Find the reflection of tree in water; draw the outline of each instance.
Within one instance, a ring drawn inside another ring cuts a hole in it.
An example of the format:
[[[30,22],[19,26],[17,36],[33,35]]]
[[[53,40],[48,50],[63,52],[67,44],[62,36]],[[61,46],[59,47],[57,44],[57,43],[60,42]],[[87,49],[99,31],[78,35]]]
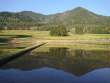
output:
[[[48,60],[52,62],[50,62],[52,66],[53,64],[55,67],[55,64],[57,68],[57,66],[62,67],[60,66],[64,65],[65,61],[66,63],[66,58],[68,55],[67,48],[50,48],[50,54],[49,52],[50,56],[48,57],[52,58]]]
[[[49,54],[50,54],[50,57],[51,57],[56,60],[57,63],[60,63],[61,61],[64,61],[67,55],[68,52],[67,52],[67,48],[50,48]],[[58,61],[58,62],[57,61]],[[60,62],[59,62],[60,61]]]
[[[55,56],[64,57],[62,56],[67,56],[67,48],[50,48],[49,53],[50,51],[50,55]]]
[[[110,58],[109,54],[110,56],[110,51],[104,51],[100,50],[94,51],[78,50],[75,50],[75,54],[74,61],[75,61],[73,71],[78,71],[73,73],[77,73],[75,74],[79,75],[77,74],[81,75],[88,72],[98,68],[110,67]]]
[[[110,67],[110,51],[101,51],[103,50],[97,51],[99,50],[95,51],[81,50],[72,50],[70,51],[66,48],[51,48],[50,50],[50,54],[49,52],[50,56],[49,55],[48,59],[47,63],[49,67],[52,67],[65,70],[66,71],[70,72],[76,75],[80,75],[79,76],[91,71],[98,68]]]
[[[58,69],[62,69],[63,70],[74,74],[79,76],[84,74],[95,69],[99,68],[110,67],[110,51],[91,51],[83,50],[79,50],[64,48],[50,48],[48,52],[37,52],[37,51],[32,54],[34,55],[27,56],[29,55],[24,56],[13,61],[6,65],[5,67],[8,67],[21,69],[25,69],[29,70],[30,69],[34,69],[44,67],[50,67]]]

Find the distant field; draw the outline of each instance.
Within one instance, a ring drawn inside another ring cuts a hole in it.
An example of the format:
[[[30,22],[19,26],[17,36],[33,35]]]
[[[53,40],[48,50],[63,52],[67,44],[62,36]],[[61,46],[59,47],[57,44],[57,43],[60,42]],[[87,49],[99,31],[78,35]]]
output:
[[[32,38],[27,38],[26,42],[27,41],[31,41],[35,42],[33,41],[46,42],[50,42],[50,41],[55,43],[55,42],[59,43],[57,42],[64,43],[72,42],[72,43],[76,41],[76,42],[91,43],[95,43],[93,42],[99,43],[100,41],[100,44],[103,44],[103,42],[106,43],[107,41],[107,45],[109,43],[110,45],[110,34],[78,34],[80,35],[76,34],[71,34],[68,36],[61,37],[55,36],[51,36],[49,35],[49,31],[41,31],[27,30],[7,30],[0,32],[0,38],[3,38],[1,39],[5,38],[9,37],[9,38],[13,36],[24,37],[28,37],[28,36]],[[24,41],[24,40],[25,39],[21,40]]]
[[[53,38],[58,39],[56,38],[67,39],[65,38],[70,39],[89,39],[93,38],[91,39],[105,38],[110,38],[110,34],[78,34],[80,35],[73,34],[72,36],[72,34],[68,36],[62,37],[53,37],[49,35],[49,31],[41,31],[27,30],[6,30],[1,32],[0,33],[0,37],[4,36],[4,37],[8,36],[21,35],[29,35],[33,37],[45,37],[50,39],[52,39],[50,38],[55,39]]]
[[[0,36],[1,36],[5,35],[3,36],[7,35],[8,37],[8,35],[12,36],[17,35],[30,35],[34,37],[35,36],[48,36],[49,34],[49,32],[47,31],[40,31],[26,30],[7,30],[0,32]]]

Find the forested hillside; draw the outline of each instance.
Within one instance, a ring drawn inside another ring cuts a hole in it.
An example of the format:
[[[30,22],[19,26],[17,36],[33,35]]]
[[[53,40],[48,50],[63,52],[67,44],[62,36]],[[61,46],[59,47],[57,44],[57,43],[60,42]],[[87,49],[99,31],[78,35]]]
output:
[[[28,30],[29,27],[36,26],[41,22],[42,22],[43,19],[44,21],[44,15],[36,13],[29,11],[24,11],[22,12],[15,13],[9,12],[1,12],[0,15],[0,28],[2,29],[6,27],[9,29],[18,29],[21,28],[19,29],[27,28]]]
[[[110,18],[109,16],[105,16],[99,15],[89,11],[86,9],[79,7],[76,8],[62,13],[52,14],[54,15],[45,15],[37,13],[35,13],[31,11],[26,11],[14,13],[10,12],[1,12],[0,15],[0,29],[28,29],[45,30],[49,30],[53,27],[50,26],[58,25],[61,24],[65,26],[67,30],[73,33],[81,34],[84,33],[110,33]]]

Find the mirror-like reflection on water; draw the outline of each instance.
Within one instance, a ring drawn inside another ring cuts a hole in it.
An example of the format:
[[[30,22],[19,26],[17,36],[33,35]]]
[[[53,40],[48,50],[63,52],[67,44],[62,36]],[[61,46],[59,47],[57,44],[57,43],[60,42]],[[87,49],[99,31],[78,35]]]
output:
[[[107,68],[95,70],[80,77],[78,77],[72,74],[65,72],[64,71],[51,68],[40,68],[42,69],[38,69],[29,71],[23,71],[14,69],[4,70],[0,70],[0,82],[3,83],[110,83],[110,68]]]
[[[110,83],[110,51],[108,50],[88,50],[69,48],[65,48],[47,47],[41,47],[43,48],[36,49],[31,52],[28,53],[23,56],[16,59],[6,64],[2,67],[1,66],[0,74],[0,78],[2,77],[4,79],[11,79],[9,83],[37,83],[35,82],[42,83],[81,83]],[[15,75],[19,76],[19,78],[15,76]],[[2,81],[5,81],[1,79],[0,79]],[[34,82],[31,82],[32,81]]]

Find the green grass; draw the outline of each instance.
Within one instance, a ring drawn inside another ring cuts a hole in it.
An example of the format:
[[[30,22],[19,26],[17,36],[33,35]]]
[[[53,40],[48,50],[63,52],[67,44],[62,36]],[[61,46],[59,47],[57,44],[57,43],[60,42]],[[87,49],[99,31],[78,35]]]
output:
[[[15,37],[19,39],[19,41],[23,41],[20,43],[25,44],[27,43],[27,45],[29,40],[30,42],[34,43],[38,41],[41,42],[50,42],[51,39],[54,45],[55,41],[56,42],[61,40],[62,43],[66,43],[70,41],[73,43],[73,42],[78,41],[79,43],[94,44],[110,44],[110,34],[70,34],[69,32],[69,36],[65,36],[61,37],[60,35],[60,37],[56,36],[51,36],[49,35],[49,31],[41,31],[27,30],[5,30],[0,33],[0,38],[6,38]]]
[[[41,31],[27,30],[4,30],[6,31],[2,31],[0,34],[1,36],[5,35],[3,36],[18,36],[16,35],[21,36],[27,37],[25,36],[31,36],[36,38],[40,38],[43,37],[41,38],[55,39],[98,39],[102,38],[100,39],[105,38],[110,38],[110,34],[80,34],[82,35],[70,34],[69,36],[61,37],[50,36],[49,33],[49,31]]]
[[[28,30],[5,30],[1,32],[0,35],[9,35],[13,36],[18,35],[24,35],[37,36],[48,36],[49,34],[49,32],[47,31],[40,31]]]
[[[108,38],[110,41],[110,34],[78,34],[80,35],[76,34],[70,34],[69,32],[69,36],[60,37],[62,36],[58,37],[59,36],[51,36],[49,35],[49,31],[41,31],[27,30],[5,30],[0,33],[0,38],[11,38],[9,37],[13,38],[16,37],[14,38],[19,38],[19,40],[23,42],[24,41],[32,41],[30,42],[34,41],[32,42],[44,40],[44,42],[47,42],[45,40],[47,40],[48,43],[48,40],[57,41],[62,40],[66,40],[63,42],[69,41],[73,41],[71,42],[78,40],[79,42],[83,42],[87,43],[88,41],[88,43],[92,42],[92,41],[97,43],[97,44],[105,44],[106,42],[103,43],[103,41],[107,41],[108,44],[110,44],[110,42],[108,42]],[[98,43],[99,41],[101,43]],[[102,40],[102,43],[101,42]]]
[[[2,49],[4,48],[0,48],[0,59],[4,59],[3,58],[11,56],[12,54],[17,52],[21,50],[22,49],[15,48],[17,49],[13,48],[9,49],[8,48]]]
[[[94,39],[110,39],[110,34],[85,34],[79,35],[75,34],[73,35],[61,37],[49,36],[46,38],[51,39],[61,39],[59,40],[64,39],[68,39],[70,40],[75,39],[81,40],[85,39],[83,40]]]

